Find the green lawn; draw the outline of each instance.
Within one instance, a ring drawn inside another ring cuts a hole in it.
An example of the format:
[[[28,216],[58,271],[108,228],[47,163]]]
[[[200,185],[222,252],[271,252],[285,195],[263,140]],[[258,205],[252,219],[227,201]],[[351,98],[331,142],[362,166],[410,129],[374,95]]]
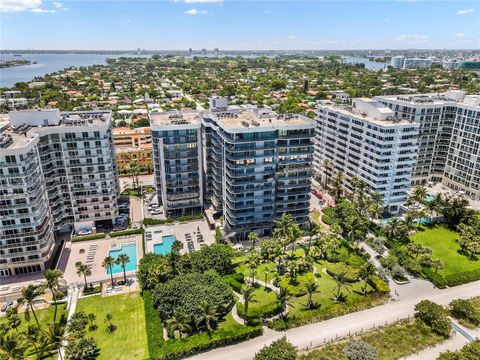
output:
[[[262,314],[270,314],[279,312],[276,293],[272,290],[268,289],[267,290],[262,286],[257,288],[256,288],[253,294],[253,301],[249,303],[248,311],[247,316],[250,318],[260,318]],[[244,304],[237,302],[237,311],[239,315],[243,317],[244,313]]]
[[[46,328],[53,323],[54,311],[55,307],[53,306],[47,307],[49,308],[35,310],[35,313],[42,328]],[[31,312],[30,312],[28,317],[27,313],[20,313],[19,316],[21,320],[21,324],[18,329],[19,332],[25,331],[29,324],[36,324],[34,317]],[[57,322],[66,323],[66,320],[68,313],[66,309],[66,304],[59,304],[57,312]],[[0,323],[6,322],[7,320],[5,316],[0,318]]]
[[[349,252],[347,248],[342,247],[337,254],[339,262],[335,264],[324,260],[314,263],[317,272],[320,276],[316,278],[312,272],[298,274],[296,282],[291,283],[290,278],[284,275],[280,277],[281,286],[287,288],[291,294],[289,310],[290,319],[287,327],[292,327],[325,319],[377,305],[383,302],[386,296],[373,290],[368,284],[367,288],[368,295],[360,295],[361,289],[364,285],[363,281],[351,283],[347,289],[341,290],[347,296],[345,302],[340,304],[334,303],[334,292],[336,284],[333,278],[329,275],[324,273],[322,269],[329,268],[343,264],[353,268],[362,266],[366,261],[356,254]],[[261,286],[262,290],[256,289],[254,299],[258,302],[249,304],[249,317],[261,317],[263,311],[275,308],[275,294],[265,292]],[[272,262],[259,264],[256,273],[256,278],[264,282],[266,274],[268,282],[275,277],[276,270],[276,264]],[[308,311],[305,307],[308,297],[305,290],[305,283],[316,279],[318,285],[317,292],[313,295],[313,299],[319,306]],[[242,273],[246,276],[251,276],[251,271],[246,265],[242,264],[237,267],[236,271]],[[295,251],[295,258],[300,259],[304,253],[304,249],[300,248]],[[244,309],[242,304],[237,303],[237,309],[241,315]],[[273,328],[282,329],[282,324],[273,324]]]
[[[99,360],[103,359],[107,360],[113,359],[117,360],[126,359],[148,359],[147,341],[145,323],[145,315],[143,301],[138,292],[132,293],[106,297],[96,296],[80,299],[77,305],[76,311],[83,311],[87,313],[94,313],[96,316],[96,322],[98,329],[92,332],[86,331],[96,339],[100,350]],[[117,331],[111,335],[106,332],[106,324],[104,320],[107,313],[113,314],[113,323],[117,325]]]
[[[458,253],[460,247],[456,240],[458,238],[458,234],[442,226],[437,226],[432,228],[424,227],[420,227],[417,233],[411,237],[412,241],[420,243],[433,251],[433,257],[441,260],[445,268],[437,270],[439,275],[446,276],[463,272],[480,269],[480,261],[472,261],[467,257]]]
[[[419,351],[425,348],[436,344],[444,340],[444,338],[436,334],[427,326],[423,323],[418,321],[403,321],[396,324],[386,326],[363,334],[358,337],[373,346],[377,351],[379,360],[392,360],[399,359]],[[343,351],[347,341],[339,341],[325,346],[306,354],[300,354],[297,359],[304,360],[348,360]]]

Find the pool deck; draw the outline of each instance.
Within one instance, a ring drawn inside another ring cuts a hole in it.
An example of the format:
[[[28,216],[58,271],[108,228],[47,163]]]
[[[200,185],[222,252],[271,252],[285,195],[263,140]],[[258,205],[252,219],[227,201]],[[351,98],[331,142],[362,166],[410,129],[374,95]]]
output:
[[[130,242],[136,242],[136,248],[137,264],[143,255],[142,244],[142,239],[141,235],[131,235],[123,237],[108,238],[74,243],[68,242],[65,247],[62,257],[59,263],[59,269],[64,271],[64,277],[67,283],[78,283],[83,284],[84,280],[83,276],[77,276],[75,264],[78,261],[85,263],[91,245],[97,244],[94,260],[91,265],[91,275],[87,277],[87,282],[97,282],[111,279],[102,266],[103,259],[109,255],[109,251],[112,250],[112,245],[117,245]],[[114,273],[114,277],[119,278],[123,277],[123,272],[121,273]],[[85,253],[79,253],[83,249]]]
[[[188,253],[187,242],[185,236],[186,233],[190,233],[192,237],[194,248],[196,250],[200,250],[200,245],[196,240],[196,234],[199,228],[204,240],[205,245],[209,245],[214,243],[213,233],[209,228],[206,220],[201,220],[199,221],[195,221],[179,224],[170,224],[150,226],[146,228],[146,232],[150,231],[154,232],[161,231],[161,233],[154,233],[151,240],[146,242],[146,246],[145,248],[147,253],[154,252],[154,245],[160,243],[163,236],[173,235],[178,240],[182,242],[184,246],[180,253],[183,254]]]

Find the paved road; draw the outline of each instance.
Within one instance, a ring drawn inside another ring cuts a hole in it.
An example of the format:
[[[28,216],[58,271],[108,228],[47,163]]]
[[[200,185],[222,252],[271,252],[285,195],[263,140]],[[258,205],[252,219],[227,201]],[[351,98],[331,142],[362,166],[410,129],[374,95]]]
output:
[[[322,345],[325,340],[329,340],[370,329],[376,326],[384,325],[414,315],[414,305],[424,298],[446,306],[452,299],[460,298],[467,299],[480,295],[480,281],[442,290],[432,289],[426,293],[419,293],[408,299],[393,301],[383,305],[321,322],[292,329],[285,332],[277,332],[267,331],[264,335],[242,343],[217,349],[194,356],[193,359],[217,360],[230,359],[240,360],[253,358],[255,353],[259,351],[263,346],[268,344],[285,334],[288,340],[301,350]]]

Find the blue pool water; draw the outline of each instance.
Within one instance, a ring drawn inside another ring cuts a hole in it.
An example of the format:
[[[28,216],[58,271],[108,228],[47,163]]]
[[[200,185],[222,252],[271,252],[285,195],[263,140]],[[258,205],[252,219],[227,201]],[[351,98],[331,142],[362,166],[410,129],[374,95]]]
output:
[[[430,202],[434,200],[435,199],[435,195],[426,195],[425,197],[425,201],[428,202]]]
[[[176,239],[176,237],[172,235],[162,236],[162,243],[160,244],[154,244],[154,253],[156,254],[160,254],[165,255],[171,252],[172,246]]]
[[[127,244],[122,244],[122,248],[117,250],[109,250],[109,256],[116,260],[120,254],[128,254],[130,261],[126,264],[125,268],[126,272],[132,271],[136,270],[137,259],[136,254],[136,243],[125,243]],[[119,273],[123,273],[123,269],[121,265],[115,264],[112,269],[113,274]],[[110,270],[107,270],[107,274],[111,275],[110,274]]]

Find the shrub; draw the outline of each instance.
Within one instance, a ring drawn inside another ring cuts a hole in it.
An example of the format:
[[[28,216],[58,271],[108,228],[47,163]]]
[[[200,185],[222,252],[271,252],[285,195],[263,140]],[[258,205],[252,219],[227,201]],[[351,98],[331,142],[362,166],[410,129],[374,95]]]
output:
[[[431,329],[440,335],[446,337],[448,337],[451,331],[451,327],[450,322],[448,319],[446,310],[441,306],[431,301],[427,300],[423,300],[415,306],[416,316],[426,324],[431,327]]]
[[[349,360],[378,360],[378,355],[376,350],[374,347],[362,340],[353,340],[348,342],[346,346],[344,347],[343,352]]]
[[[390,290],[388,285],[384,280],[379,277],[375,276],[368,278],[368,284],[374,289],[379,292],[384,293],[389,293]]]
[[[334,208],[332,208],[326,207],[328,208],[323,208],[322,211],[325,215],[331,218],[335,217],[334,216],[335,211]]]
[[[103,233],[99,233],[101,234],[88,235],[84,236],[77,236],[72,238],[71,241],[73,242],[77,242],[93,240],[105,238],[107,234]]]
[[[234,256],[234,250],[230,246],[219,244],[214,244],[212,245],[203,247],[202,250],[191,253],[191,263],[192,271],[199,272],[204,272],[208,270],[214,270],[221,275],[231,274],[233,270],[232,260]]]
[[[469,301],[461,299],[457,299],[450,302],[450,312],[455,318],[464,320],[470,323],[475,326],[478,326],[480,323],[480,314],[473,306]]]
[[[240,293],[242,292],[242,288],[244,284],[244,275],[241,273],[236,273],[224,276],[224,278],[227,282],[232,288],[235,292]]]
[[[185,222],[197,220],[201,220],[204,218],[203,214],[197,214],[195,215],[185,215],[178,217],[177,221],[178,220],[180,222]]]
[[[84,337],[70,339],[65,349],[65,360],[93,360],[97,358],[99,354],[99,349],[96,342],[94,338],[90,337],[82,336]]]
[[[199,305],[205,302],[215,307],[219,318],[225,315],[231,308],[234,302],[234,296],[232,290],[225,280],[213,271],[209,271],[203,274],[197,273],[181,274],[170,280],[165,283],[158,284],[154,292],[154,300],[155,308],[159,311],[160,317],[163,321],[170,319],[175,312],[183,314],[188,319],[193,319],[197,317]]]
[[[475,360],[480,358],[480,340],[475,340],[465,345],[460,351],[453,352],[449,351],[439,354],[441,355],[436,360]]]
[[[170,224],[174,222],[175,221],[171,218],[162,219],[148,218],[144,218],[142,222],[145,226],[157,225],[164,224]]]
[[[328,225],[332,225],[333,223],[332,219],[327,215],[323,215],[321,219],[322,219],[322,222]]]
[[[151,357],[155,357],[159,355],[163,344],[164,343],[163,334],[161,330],[162,326],[161,320],[158,312],[154,309],[153,300],[153,294],[149,291],[144,291],[143,295],[145,314],[145,318],[147,337],[148,347],[149,353]]]
[[[111,237],[117,237],[127,235],[137,234],[141,234],[143,233],[143,229],[131,229],[127,230],[114,232],[110,232],[108,235]]]
[[[268,345],[263,347],[259,352],[255,354],[255,360],[296,360],[296,347],[286,340],[285,336]]]
[[[149,290],[153,290],[159,283],[167,281],[173,277],[172,271],[168,257],[160,254],[148,253],[140,259],[138,267],[137,274],[138,281],[142,291]]]
[[[456,273],[445,276],[445,280],[448,286],[452,287],[455,286],[475,281],[480,280],[480,269],[477,269],[473,270],[464,272]]]

